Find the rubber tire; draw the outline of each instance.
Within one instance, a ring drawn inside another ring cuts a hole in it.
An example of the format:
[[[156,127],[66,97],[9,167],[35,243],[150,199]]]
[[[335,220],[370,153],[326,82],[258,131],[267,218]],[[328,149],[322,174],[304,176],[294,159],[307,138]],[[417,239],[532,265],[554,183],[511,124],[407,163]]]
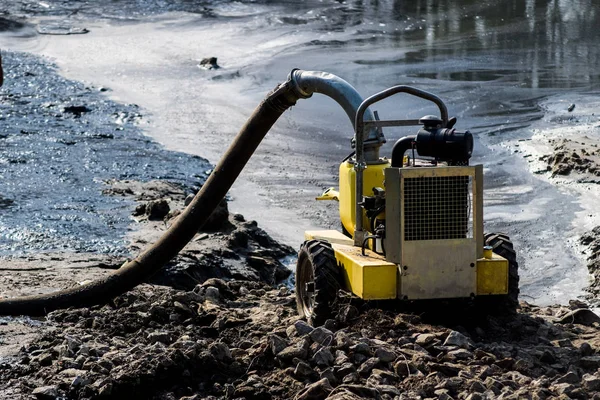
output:
[[[498,311],[503,311],[514,312],[518,306],[519,286],[519,279],[517,259],[513,244],[508,235],[501,233],[488,233],[484,235],[484,241],[485,245],[493,247],[493,252],[507,259],[509,263],[508,294],[503,296],[492,296],[497,299],[495,301]]]
[[[315,326],[322,325],[325,321],[333,316],[337,302],[337,294],[341,286],[341,275],[335,257],[334,251],[330,243],[320,240],[310,240],[304,242],[299,251],[296,269],[296,302],[299,315],[305,318],[310,325]],[[306,284],[314,281],[314,292],[312,296],[306,291]]]

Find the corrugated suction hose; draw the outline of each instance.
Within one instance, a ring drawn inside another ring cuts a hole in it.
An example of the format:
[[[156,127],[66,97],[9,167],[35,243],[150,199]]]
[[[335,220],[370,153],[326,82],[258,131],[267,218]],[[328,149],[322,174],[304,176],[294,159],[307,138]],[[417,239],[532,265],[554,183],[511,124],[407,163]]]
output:
[[[242,128],[229,148],[193,200],[163,236],[154,244],[135,259],[126,263],[119,269],[108,276],[78,287],[46,294],[0,300],[0,315],[44,315],[54,310],[73,306],[80,307],[102,304],[140,284],[163,267],[169,261],[190,241],[210,216],[219,203],[224,197],[264,137],[283,112],[295,104],[297,99],[305,96],[296,91],[293,81],[289,80],[267,95]]]

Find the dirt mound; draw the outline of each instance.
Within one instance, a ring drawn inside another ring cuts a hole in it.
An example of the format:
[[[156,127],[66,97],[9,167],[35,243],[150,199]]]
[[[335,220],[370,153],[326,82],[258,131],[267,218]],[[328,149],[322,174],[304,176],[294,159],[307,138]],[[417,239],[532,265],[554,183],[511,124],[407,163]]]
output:
[[[349,310],[349,306],[322,327],[314,329],[297,318],[293,295],[286,287],[274,288],[258,282],[211,279],[189,291],[149,285],[143,285],[104,306],[52,312],[43,326],[44,335],[21,350],[16,358],[0,365],[0,394],[6,398],[27,398],[33,393],[39,398],[144,398],[167,399],[203,398],[292,399],[372,399],[459,398],[463,399],[504,398],[600,398],[598,318],[578,303],[572,305],[577,311],[562,307],[542,308],[524,304],[517,316],[467,318],[458,314],[452,323],[436,323],[436,316],[420,316],[377,309]]]

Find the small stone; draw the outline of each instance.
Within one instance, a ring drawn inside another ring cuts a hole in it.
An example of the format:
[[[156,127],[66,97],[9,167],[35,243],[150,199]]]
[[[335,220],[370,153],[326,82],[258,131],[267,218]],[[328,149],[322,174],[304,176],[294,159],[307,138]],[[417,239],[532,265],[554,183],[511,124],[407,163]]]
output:
[[[108,397],[112,394],[113,384],[109,382],[99,388],[98,392],[98,396],[102,398],[103,397]]]
[[[394,364],[394,371],[398,376],[402,378],[406,377],[410,375],[413,369],[408,361],[402,360],[401,360]]]
[[[294,370],[294,376],[303,379],[308,377],[314,373],[313,369],[306,362],[300,361],[296,366]]]
[[[383,363],[393,362],[397,357],[397,355],[393,352],[384,348],[378,348],[375,353],[375,357],[376,357]]]
[[[216,360],[224,363],[228,363],[232,361],[231,353],[229,347],[225,344],[221,342],[215,342],[210,345],[209,348],[210,353],[214,356]]]
[[[75,388],[87,385],[90,383],[90,380],[84,376],[82,375],[78,375],[74,377],[72,382],[71,383],[71,387],[73,387]]]
[[[302,345],[295,344],[287,347],[277,354],[277,357],[285,361],[290,361],[295,358],[302,359],[302,360],[306,359],[307,355],[307,348]]]
[[[314,328],[307,324],[305,321],[299,320],[294,323],[294,327],[299,336],[303,336],[311,333],[314,329]]]
[[[71,368],[69,368],[59,372],[60,376],[72,378],[78,376],[86,375],[88,371]]]
[[[359,374],[364,376],[369,375],[375,366],[379,363],[379,359],[375,357],[373,357],[368,359],[359,367],[358,372]]]
[[[531,361],[523,359],[520,359],[516,361],[514,365],[514,369],[520,372],[526,373],[530,372],[533,367],[533,365]]]
[[[382,395],[381,398],[386,398],[390,399],[394,398],[398,398],[401,394],[400,390],[393,385],[374,385],[373,388]],[[386,395],[389,397],[384,397],[384,395]]]
[[[589,374],[585,374],[582,378],[582,383],[584,388],[585,388],[589,391],[599,391],[600,389],[600,378],[597,376]]]
[[[217,304],[220,300],[220,292],[218,288],[211,286],[209,286],[205,288],[205,295],[206,299],[211,301]]]
[[[200,67],[208,70],[219,69],[220,67],[217,63],[217,57],[207,57],[209,58],[204,58],[200,61],[199,66]]]
[[[578,375],[573,372],[569,371],[571,372],[568,372],[564,375],[560,377],[556,380],[556,383],[567,383],[574,384],[579,383],[580,380]]]
[[[314,355],[312,359],[318,366],[328,366],[332,365],[334,361],[334,357],[329,349],[329,348],[324,347],[317,351]]]
[[[165,331],[154,331],[156,332],[151,332],[147,337],[148,341],[153,344],[159,342],[165,344],[169,344],[170,342],[170,333]]]
[[[337,322],[333,319],[327,319],[323,325],[323,327],[333,332],[333,331],[337,330],[337,326],[338,326]]]
[[[355,345],[351,346],[350,346],[349,350],[352,352],[356,354],[361,354],[367,356],[371,356],[371,349],[368,344],[361,342]]]
[[[325,399],[333,389],[328,379],[324,378],[308,386],[295,396],[295,400],[308,400]]]
[[[436,371],[439,372],[448,377],[452,377],[457,376],[460,371],[462,370],[461,366],[457,364],[445,363],[441,364],[435,363],[431,363],[430,362],[429,367],[432,371]]]
[[[333,332],[323,327],[318,327],[311,331],[309,334],[312,340],[317,343],[324,345],[331,345],[333,341]]]
[[[344,376],[342,380],[343,383],[346,384],[358,382],[360,381],[360,376],[355,371]]]
[[[169,205],[167,201],[163,199],[159,200],[151,201],[147,203],[145,208],[145,212],[149,220],[163,220],[165,216],[169,213],[170,209]]]
[[[550,388],[550,389],[554,391],[559,395],[563,395],[563,394],[570,397],[573,392],[576,388],[574,385],[567,383],[562,383],[554,385]]]
[[[38,356],[37,360],[41,366],[48,366],[52,364],[53,360],[53,356],[49,353],[44,353],[39,356]]]
[[[449,395],[447,390],[445,389],[439,389],[434,391],[434,392],[437,396],[437,399],[440,400],[452,400],[452,397]]]
[[[332,368],[326,368],[319,374],[320,379],[322,379],[326,378],[332,385],[336,386],[338,382],[337,377],[336,377]]]
[[[370,376],[368,380],[368,383],[373,386],[380,385],[389,385],[393,384],[398,381],[398,376],[391,372],[385,370],[374,368],[372,371]]]
[[[268,342],[272,352],[275,355],[279,354],[282,351],[289,345],[286,340],[285,340],[279,336],[274,334],[270,335],[269,334]]]
[[[456,346],[465,349],[472,347],[472,344],[469,338],[457,331],[452,331],[447,337],[443,344],[445,346]]]
[[[592,369],[596,369],[600,367],[600,356],[588,356],[586,357],[582,357],[580,360],[580,364],[583,368]]]
[[[337,388],[336,392],[342,390],[347,393],[352,394],[357,396],[361,399],[379,399],[381,393],[375,388],[369,387],[364,385],[354,384],[347,384]],[[354,399],[354,397],[351,398]]]
[[[427,333],[428,334],[420,334],[416,337],[415,342],[416,344],[425,348],[430,347],[440,342],[439,341],[436,335]]]
[[[188,194],[185,199],[184,202],[184,206],[186,206],[187,207],[193,200],[195,196],[194,194]]]
[[[584,342],[580,345],[579,349],[582,356],[590,356],[594,354],[594,350],[589,343],[585,342]]]
[[[51,385],[49,386],[45,386],[34,389],[32,393],[37,399],[42,400],[55,400],[58,396],[58,391],[57,386]]]
[[[577,106],[573,103],[574,104],[570,104],[567,110],[569,111],[567,112],[572,112],[575,108]]]
[[[483,382],[479,381],[481,380],[473,379],[475,380],[470,381],[469,390],[471,392],[480,393],[484,393],[487,389]]]
[[[473,353],[465,349],[462,348],[448,352],[448,356],[452,359],[461,360],[465,360],[469,359],[474,358]]]
[[[338,370],[337,371],[338,376],[345,376],[351,373],[357,372],[355,367],[353,363],[347,362],[340,366]]]
[[[348,356],[346,354],[343,350],[336,350],[334,363],[337,365],[341,365],[348,362],[349,360]]]
[[[363,364],[366,360],[370,358],[366,355],[362,354],[354,354],[352,357],[352,362],[353,362],[357,365]]]
[[[596,315],[594,312],[587,308],[578,308],[580,309],[573,310],[569,312],[556,321],[557,323],[568,324],[579,324],[588,326],[592,326],[594,323],[600,323],[600,316]]]

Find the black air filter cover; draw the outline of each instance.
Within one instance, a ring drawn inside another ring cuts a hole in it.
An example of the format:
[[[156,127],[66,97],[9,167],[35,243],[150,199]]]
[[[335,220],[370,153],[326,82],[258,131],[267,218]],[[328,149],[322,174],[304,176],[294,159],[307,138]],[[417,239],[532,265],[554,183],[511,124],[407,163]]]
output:
[[[427,125],[419,131],[416,137],[416,145],[418,153],[422,156],[433,157],[437,160],[441,161],[456,162],[465,162],[469,160],[472,154],[473,148],[473,135],[468,131],[459,131],[455,129],[441,128]]]

